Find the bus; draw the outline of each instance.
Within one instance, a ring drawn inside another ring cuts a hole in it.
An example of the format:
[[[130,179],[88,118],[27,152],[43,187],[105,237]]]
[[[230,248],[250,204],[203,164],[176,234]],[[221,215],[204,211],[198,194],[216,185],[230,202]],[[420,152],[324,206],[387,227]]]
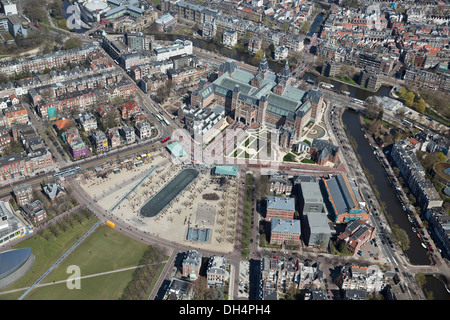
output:
[[[111,222],[113,221],[108,220],[107,219],[106,224],[113,228],[115,227],[115,223]]]
[[[164,122],[166,126],[170,126],[170,124],[164,117],[163,122]]]
[[[163,143],[169,140],[171,138],[169,136],[161,140],[162,144]]]
[[[36,24],[34,24],[35,27],[40,28],[40,26]]]
[[[163,121],[163,118],[158,114],[154,114],[157,119],[161,122]]]

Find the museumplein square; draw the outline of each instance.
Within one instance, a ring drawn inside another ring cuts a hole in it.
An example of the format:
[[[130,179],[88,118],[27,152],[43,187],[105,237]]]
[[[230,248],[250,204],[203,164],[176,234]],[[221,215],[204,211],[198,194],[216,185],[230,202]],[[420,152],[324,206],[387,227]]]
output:
[[[308,300],[411,301],[448,301],[450,297],[449,239],[450,211],[450,70],[449,1],[387,1],[205,0],[0,0],[0,300],[129,300],[146,300],[176,317],[194,316],[207,318],[253,316],[275,317],[308,304]]]

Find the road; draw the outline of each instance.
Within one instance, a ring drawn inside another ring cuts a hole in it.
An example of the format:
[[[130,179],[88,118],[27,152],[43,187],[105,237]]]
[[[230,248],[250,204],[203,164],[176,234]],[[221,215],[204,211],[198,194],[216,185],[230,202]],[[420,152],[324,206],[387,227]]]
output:
[[[344,152],[340,152],[340,159],[345,164],[349,171],[350,176],[357,177],[358,182],[364,193],[370,197],[371,204],[376,213],[371,215],[370,222],[378,229],[377,236],[382,241],[379,245],[382,255],[387,262],[395,268],[400,270],[399,275],[401,279],[406,284],[409,299],[424,299],[422,291],[414,280],[410,275],[425,270],[429,273],[441,272],[449,277],[449,269],[447,265],[441,261],[435,266],[414,266],[410,264],[402,253],[401,249],[396,250],[389,245],[389,240],[392,236],[389,224],[383,215],[377,214],[381,211],[381,207],[362,169],[358,159],[342,127],[341,116],[347,104],[342,105],[340,102],[333,103],[333,107],[327,108],[324,117],[331,138],[334,144],[340,147]]]

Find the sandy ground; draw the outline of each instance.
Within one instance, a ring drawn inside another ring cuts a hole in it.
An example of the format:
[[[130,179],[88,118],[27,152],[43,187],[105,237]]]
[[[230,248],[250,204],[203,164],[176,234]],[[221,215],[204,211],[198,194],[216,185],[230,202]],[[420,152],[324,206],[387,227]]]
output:
[[[139,211],[146,201],[158,192],[167,183],[181,171],[183,167],[173,162],[165,149],[160,154],[155,153],[138,168],[133,165],[133,169],[129,170],[123,168],[119,174],[110,173],[107,178],[97,178],[94,173],[87,177],[80,177],[78,181],[85,191],[101,206],[112,214],[134,227],[168,240],[197,247],[226,253],[232,251],[234,246],[238,195],[238,180],[228,179],[224,186],[220,188],[218,179],[211,176],[209,170],[200,173],[198,177],[174,200],[159,214],[154,218],[141,217]],[[205,227],[211,229],[209,242],[186,241],[188,226],[201,228]],[[197,210],[200,203],[215,206],[215,214],[210,221],[202,225],[201,220],[197,218]],[[219,200],[203,200],[203,194],[217,194]],[[150,170],[153,171],[146,177]],[[132,192],[129,191],[136,186]],[[114,210],[110,210],[115,206]]]

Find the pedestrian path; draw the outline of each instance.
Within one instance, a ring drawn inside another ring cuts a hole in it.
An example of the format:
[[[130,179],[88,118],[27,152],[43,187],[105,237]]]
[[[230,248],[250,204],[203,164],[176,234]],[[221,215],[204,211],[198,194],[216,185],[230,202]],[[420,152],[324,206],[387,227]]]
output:
[[[104,221],[100,220],[93,226],[67,251],[40,277],[36,281],[33,285],[28,288],[18,299],[18,300],[22,300],[44,279],[66,258],[71,252],[77,248],[79,244],[103,222]]]
[[[145,180],[157,167],[158,166],[154,165],[129,191],[123,196],[119,200],[118,202],[111,207],[109,211],[112,212],[116,207],[120,205],[121,202],[127,198],[130,193],[131,193]]]

